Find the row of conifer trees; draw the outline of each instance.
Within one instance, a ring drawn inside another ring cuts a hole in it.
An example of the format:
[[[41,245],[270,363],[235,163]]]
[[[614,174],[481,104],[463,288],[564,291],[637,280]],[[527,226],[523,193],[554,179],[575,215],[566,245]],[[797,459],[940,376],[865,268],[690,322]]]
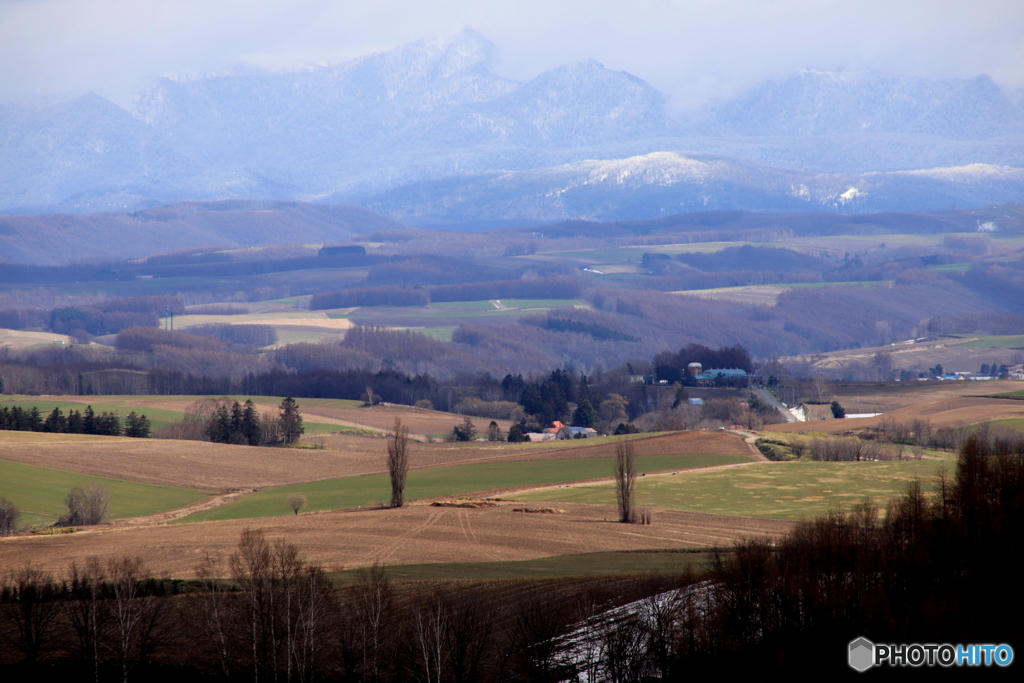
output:
[[[146,415],[131,411],[122,424],[121,418],[115,413],[103,412],[97,416],[90,403],[84,411],[70,410],[66,416],[58,406],[44,417],[37,407],[26,409],[19,406],[8,407],[0,407],[0,429],[5,430],[121,436],[140,438],[150,437],[151,424]]]

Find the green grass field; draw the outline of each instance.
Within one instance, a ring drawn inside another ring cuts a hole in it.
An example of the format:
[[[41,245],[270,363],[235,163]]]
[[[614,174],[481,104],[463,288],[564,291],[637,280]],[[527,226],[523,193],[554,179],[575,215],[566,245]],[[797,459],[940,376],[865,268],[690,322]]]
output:
[[[994,427],[1002,427],[1012,429],[1017,431],[1024,432],[1024,418],[1015,418],[1011,419],[1005,419],[997,420],[985,423]]]
[[[984,396],[987,398],[1004,398],[1011,399],[1024,400],[1024,389],[1019,391],[1007,392],[1003,393],[988,395]]]
[[[920,479],[925,490],[931,490],[933,478],[940,469],[950,465],[937,461],[825,463],[813,462],[761,463],[741,467],[677,476],[662,476],[638,479],[636,486],[637,505],[641,507],[767,518],[796,519],[818,516],[837,504],[847,509],[867,498],[883,511],[891,498],[902,493],[911,479]],[[524,500],[544,502],[615,504],[615,490],[611,484],[594,484],[536,491],[516,496]]]
[[[694,573],[702,573],[711,559],[707,553],[667,551],[609,552],[558,556],[521,561],[420,564],[385,566],[385,572],[391,581],[444,580],[490,580],[536,578],[551,578],[567,576],[610,576],[632,574],[682,574],[691,569]],[[361,570],[345,570],[326,573],[327,578],[338,585],[357,583]]]
[[[205,497],[206,493],[189,489],[157,486],[67,472],[0,460],[0,496],[7,498],[21,511],[20,527],[54,523],[65,511],[64,501],[69,491],[75,486],[85,487],[91,484],[97,484],[106,488],[109,494],[108,518],[113,519],[149,515],[176,509],[191,504]]]
[[[405,494],[406,500],[411,500],[518,487],[524,488],[612,477],[613,458],[580,458],[574,459],[493,463],[444,467],[409,472]],[[274,516],[291,514],[284,503],[288,494],[297,493],[307,496],[307,512],[374,506],[387,503],[390,498],[390,483],[387,475],[380,474],[312,482],[264,489],[224,506],[200,512],[182,519],[187,522]],[[668,455],[637,457],[637,467],[639,472],[675,470],[748,462],[744,456],[708,455]]]
[[[971,263],[954,263],[952,264],[926,266],[925,269],[933,272],[952,273],[960,273],[969,271],[972,265]]]

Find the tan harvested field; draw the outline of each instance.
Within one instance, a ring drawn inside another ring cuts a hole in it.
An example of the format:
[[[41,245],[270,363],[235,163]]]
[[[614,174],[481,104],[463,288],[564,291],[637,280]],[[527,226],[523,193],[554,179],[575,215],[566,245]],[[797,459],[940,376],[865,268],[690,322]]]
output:
[[[256,488],[384,472],[386,447],[384,438],[338,435],[313,438],[327,446],[322,450],[249,447],[204,442],[0,431],[0,459],[50,468],[140,482],[219,491],[238,488]],[[411,444],[411,468],[418,469],[473,462],[595,457],[610,457],[616,452],[613,439],[599,439],[595,444],[581,441],[529,444],[509,444],[478,442],[459,444]],[[638,454],[751,454],[741,436],[719,432],[679,432],[637,440]]]
[[[253,324],[268,325],[274,328],[278,335],[278,346],[290,343],[303,342],[316,342],[328,338],[341,339],[347,329],[352,328],[352,321],[342,318],[329,318],[326,312],[298,310],[276,306],[274,311],[234,315],[181,315],[174,319],[175,329],[186,330],[192,326],[215,324],[246,325]]]
[[[429,434],[442,434],[451,432],[453,427],[462,424],[463,416],[439,411],[427,410],[404,405],[388,404],[377,405],[371,408],[337,408],[302,406],[300,399],[300,404],[303,415],[311,421],[324,421],[365,428],[383,432],[391,426],[396,418],[400,418],[413,436],[424,437]],[[479,433],[484,434],[491,419],[487,418],[470,416]],[[512,425],[511,420],[494,420],[505,433]]]
[[[959,427],[993,420],[1024,417],[1024,401],[978,397],[952,397],[928,401],[896,409],[876,417],[789,423],[764,426],[766,431],[793,432],[812,431],[828,433],[840,433],[875,427],[884,421],[907,422],[917,419],[928,420],[933,429],[945,427]]]
[[[297,325],[288,325],[286,326],[274,326],[279,341],[274,348],[290,344],[304,342],[315,343],[327,340],[341,341],[344,337],[345,330],[313,326]]]
[[[790,288],[768,285],[761,286],[750,286],[719,288],[700,290],[690,290],[671,292],[675,294],[715,300],[724,300],[751,305],[774,306],[781,294]]]
[[[241,314],[242,315],[183,315],[175,318],[175,328],[183,330],[196,325],[215,324],[229,324],[233,325],[254,324],[261,324],[276,327],[298,326],[317,327],[338,330],[344,330],[352,327],[351,321],[343,318],[328,318],[327,313],[319,311],[303,311],[291,310],[278,312]]]
[[[67,344],[74,342],[71,338],[65,335],[43,332],[38,332],[15,330],[0,328],[0,348],[21,349],[42,344],[53,344],[54,340],[60,340]]]
[[[89,556],[140,555],[153,572],[187,579],[207,553],[225,557],[235,549],[242,530],[260,527],[270,539],[283,538],[296,545],[304,556],[332,571],[373,565],[520,560],[589,552],[690,547],[727,546],[742,538],[783,534],[793,526],[788,522],[677,512],[659,512],[653,526],[625,525],[614,522],[616,511],[612,506],[561,505],[562,514],[527,514],[512,511],[516,504],[504,503],[498,507],[475,509],[414,505],[399,509],[325,513],[269,518],[98,530],[55,536],[25,536],[0,539],[0,565],[17,566],[30,561],[38,568],[63,573],[73,560],[80,563]]]

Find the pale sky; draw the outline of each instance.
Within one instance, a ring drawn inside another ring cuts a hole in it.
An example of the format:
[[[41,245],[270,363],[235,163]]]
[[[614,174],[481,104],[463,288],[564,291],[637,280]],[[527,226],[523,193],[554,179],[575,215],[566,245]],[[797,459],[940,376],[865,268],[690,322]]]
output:
[[[448,35],[473,27],[497,46],[497,73],[523,81],[551,68],[589,58],[640,77],[668,95],[677,110],[735,94],[767,78],[783,78],[802,68],[825,70],[862,69],[925,77],[970,77],[984,73],[1009,90],[1024,88],[1024,0],[629,0],[175,0],[0,0],[0,101],[32,102],[94,91],[127,107],[133,95],[163,74],[178,77],[222,73],[242,64],[285,71],[315,64],[330,64],[434,35]]]

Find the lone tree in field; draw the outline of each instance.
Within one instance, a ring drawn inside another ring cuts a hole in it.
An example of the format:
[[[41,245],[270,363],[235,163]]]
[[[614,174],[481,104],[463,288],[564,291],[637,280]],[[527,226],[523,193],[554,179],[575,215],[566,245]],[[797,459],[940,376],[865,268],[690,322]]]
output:
[[[3,497],[0,497],[0,534],[6,534],[11,533],[15,530],[19,516],[19,512],[14,504]]]
[[[635,456],[634,447],[632,441],[619,441],[616,446],[616,455],[614,476],[616,488],[616,495],[619,512],[619,521],[625,523],[631,523],[635,521],[634,501],[634,489],[636,476],[634,460]]]
[[[95,525],[100,524],[107,512],[108,498],[106,489],[96,484],[90,484],[85,490],[77,486],[73,487],[66,497],[65,504],[68,512],[58,520],[56,526],[72,526]]]
[[[289,396],[282,400],[280,407],[280,429],[282,441],[286,444],[296,443],[304,431],[302,417],[299,411],[299,407],[295,400]]]
[[[400,418],[395,418],[394,424],[387,434],[387,448],[388,452],[387,461],[392,490],[390,506],[394,508],[402,507],[404,503],[404,491],[409,464],[408,453],[408,428],[402,425]]]
[[[288,509],[292,510],[295,515],[297,515],[301,509],[305,507],[307,503],[307,497],[301,494],[293,493],[287,496],[286,503]]]

